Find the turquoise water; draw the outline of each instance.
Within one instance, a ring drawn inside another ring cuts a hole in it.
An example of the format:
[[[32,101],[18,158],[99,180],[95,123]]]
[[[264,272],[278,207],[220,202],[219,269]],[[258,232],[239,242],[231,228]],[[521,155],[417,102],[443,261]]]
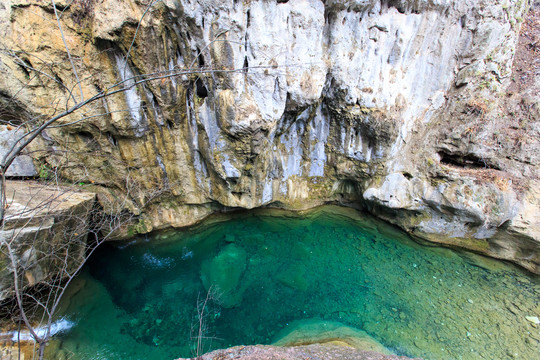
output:
[[[194,356],[197,351],[197,336],[201,322],[204,337],[200,351],[242,344],[270,344],[277,340],[278,334],[295,321],[306,319],[320,319],[339,322],[364,331],[397,354],[435,359],[539,359],[539,330],[524,316],[540,316],[539,281],[516,268],[494,261],[439,248],[421,246],[394,229],[370,219],[363,219],[352,210],[325,206],[303,216],[281,211],[252,212],[211,219],[192,229],[138,239],[129,243],[106,244],[94,254],[81,275],[71,286],[63,304],[63,316],[76,324],[49,346],[49,354],[55,358],[96,359],[169,359]],[[209,299],[203,308],[202,303],[208,295]]]

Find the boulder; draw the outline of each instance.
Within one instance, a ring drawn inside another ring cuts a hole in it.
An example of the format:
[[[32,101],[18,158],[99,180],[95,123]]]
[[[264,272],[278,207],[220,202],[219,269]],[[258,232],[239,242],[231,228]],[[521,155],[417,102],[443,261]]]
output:
[[[222,249],[213,259],[203,262],[201,270],[201,279],[206,290],[216,295],[214,296],[220,305],[226,308],[231,308],[237,306],[241,303],[244,290],[245,290],[241,281],[246,268],[247,255],[245,250],[241,247],[234,244],[229,244]]]
[[[35,182],[23,181],[7,181],[7,190],[8,207],[6,211],[4,228],[0,232],[1,249],[0,256],[0,301],[13,295],[14,290],[13,277],[13,261],[17,264],[18,270],[24,274],[24,280],[22,286],[30,286],[56,278],[66,265],[67,272],[75,269],[86,260],[86,245],[91,214],[95,201],[95,194],[81,191],[71,188],[46,186]],[[57,261],[60,259],[68,259],[65,261]],[[13,257],[12,261],[9,248]]]
[[[314,359],[337,360],[407,360],[411,358],[403,356],[387,355],[375,352],[356,349],[346,346],[341,346],[333,344],[312,344],[308,345],[290,347],[268,346],[259,345],[253,346],[238,346],[227,349],[217,350],[208,353],[199,357],[202,360],[226,359],[243,360],[297,360]],[[180,360],[189,360],[187,359],[177,359]]]

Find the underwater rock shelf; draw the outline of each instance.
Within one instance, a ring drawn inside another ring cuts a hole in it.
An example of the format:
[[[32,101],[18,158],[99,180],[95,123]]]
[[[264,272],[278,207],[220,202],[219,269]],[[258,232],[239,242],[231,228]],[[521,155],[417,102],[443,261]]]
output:
[[[319,322],[347,326],[349,332],[366,334],[385,351],[399,355],[429,359],[497,359],[510,358],[533,359],[539,356],[539,327],[528,319],[540,314],[540,279],[510,265],[465,253],[459,254],[450,250],[419,245],[397,230],[349,209],[322,207],[305,214],[268,210],[214,217],[191,229],[136,239],[130,243],[108,244],[95,253],[77,282],[73,283],[64,304],[63,317],[76,324],[48,347],[55,357],[71,356],[75,359],[162,359],[194,356],[197,352],[198,314],[203,313],[203,340],[198,352],[238,345],[279,343],[288,332],[301,337],[302,329],[294,324]],[[319,335],[307,332],[305,343]]]

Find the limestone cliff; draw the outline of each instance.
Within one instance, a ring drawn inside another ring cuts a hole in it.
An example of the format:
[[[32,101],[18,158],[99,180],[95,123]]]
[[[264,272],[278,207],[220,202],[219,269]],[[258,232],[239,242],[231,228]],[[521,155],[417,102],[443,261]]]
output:
[[[163,0],[149,6],[149,1],[87,0],[59,1],[61,33],[50,1],[6,0],[0,6],[0,33],[2,38],[0,96],[3,120],[13,123],[46,118],[79,99],[78,77],[84,97],[123,86],[127,90],[91,104],[46,130],[31,150],[37,163],[59,171],[64,178],[94,184],[97,191],[107,188],[130,196],[129,210],[142,215],[131,233],[191,224],[219,209],[270,206],[305,208],[332,201],[362,207],[423,239],[469,249],[512,261],[540,273],[539,124],[539,75],[519,87],[512,68],[520,27],[530,5],[524,0],[298,0],[282,1],[260,0]],[[145,74],[154,74],[158,79],[134,85]],[[62,37],[70,51],[70,61]]]

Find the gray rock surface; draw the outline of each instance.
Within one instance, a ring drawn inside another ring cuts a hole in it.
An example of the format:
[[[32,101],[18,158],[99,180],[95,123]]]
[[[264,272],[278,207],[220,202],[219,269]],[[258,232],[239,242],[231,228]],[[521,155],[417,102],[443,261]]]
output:
[[[33,177],[38,174],[33,163],[33,159],[29,156],[24,154],[17,157],[13,162],[6,173],[6,177]],[[7,152],[11,150],[17,141],[25,132],[21,130],[16,130],[10,127],[4,125],[0,125],[0,158],[3,158]]]
[[[384,360],[404,360],[411,359],[403,356],[385,355],[375,352],[356,349],[346,346],[327,344],[314,344],[310,345],[290,347],[266,346],[259,345],[255,346],[238,346],[223,350],[217,350],[203,355],[198,359],[207,360],[224,360],[228,359],[247,360],[302,360],[306,359],[321,360]],[[186,359],[177,359],[180,360],[188,360]]]

